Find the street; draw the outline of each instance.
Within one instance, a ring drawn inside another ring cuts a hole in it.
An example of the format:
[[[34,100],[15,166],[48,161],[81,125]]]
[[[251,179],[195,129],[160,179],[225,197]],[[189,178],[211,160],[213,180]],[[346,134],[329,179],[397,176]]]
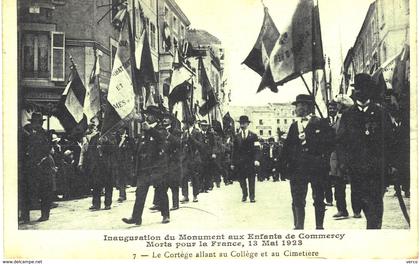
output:
[[[127,225],[120,220],[124,217],[130,217],[135,199],[135,188],[127,188],[127,200],[122,203],[117,203],[118,193],[114,188],[112,210],[88,211],[91,204],[91,197],[68,201],[59,201],[57,208],[52,209],[49,221],[39,223],[35,222],[40,216],[40,211],[31,211],[31,223],[19,225],[19,229],[60,230],[82,230],[123,229],[132,228],[156,230],[233,229],[280,229],[289,230],[293,228],[293,223],[289,182],[272,182],[265,181],[256,183],[256,203],[241,202],[241,190],[238,182],[227,186],[222,183],[221,188],[215,188],[208,193],[202,193],[198,196],[199,202],[193,203],[191,197],[189,203],[181,204],[178,210],[170,212],[171,223],[167,224],[161,224],[161,213],[147,209],[152,206],[153,193],[153,187],[150,187],[143,215],[143,222],[141,226]],[[403,217],[397,198],[393,196],[395,191],[390,187],[384,198],[384,206],[383,229],[409,229],[408,225]],[[347,197],[347,208],[350,214],[348,219],[336,220],[332,217],[336,212],[336,207],[326,207],[324,229],[365,229],[366,221],[364,217],[360,219],[352,218],[352,213],[350,201],[350,188],[348,184],[346,193]],[[307,198],[305,228],[311,230],[315,229],[314,209],[312,205],[311,192],[309,187]],[[410,208],[410,199],[404,198],[408,211]],[[171,192],[168,191],[170,206],[172,205]]]

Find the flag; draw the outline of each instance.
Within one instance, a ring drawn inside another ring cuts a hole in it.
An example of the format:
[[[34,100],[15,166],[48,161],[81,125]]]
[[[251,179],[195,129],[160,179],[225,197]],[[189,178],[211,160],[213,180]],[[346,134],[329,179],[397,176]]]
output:
[[[202,116],[204,116],[208,114],[218,103],[215,95],[214,92],[209,92],[208,95],[207,99],[204,104],[200,106],[199,110],[199,114]]]
[[[86,91],[85,87],[82,82],[75,66],[72,66],[69,78],[69,80],[63,93],[59,104],[59,108],[56,115],[64,129],[70,133],[80,124],[86,124],[86,118],[83,112]]]
[[[165,51],[170,51],[171,47],[172,47],[172,43],[170,33],[170,29],[168,24],[165,19],[163,26],[163,32],[162,30],[163,35],[163,42]]]
[[[409,120],[410,100],[410,49],[409,45],[405,44],[401,52],[398,56],[395,63],[395,67],[392,76],[392,88],[393,92],[397,95],[397,102],[402,115]]]
[[[136,77],[138,81],[138,88],[143,87],[149,88],[148,84],[157,82],[152,59],[150,46],[149,42],[147,26],[139,0],[136,0],[134,7],[134,16],[131,7],[129,7],[129,13],[133,21],[132,24],[134,25],[132,29],[134,33],[135,51],[135,65]],[[128,1],[130,6],[131,6],[131,1]],[[141,93],[141,90],[136,92]],[[151,91],[147,91],[148,93]]]
[[[324,68],[324,62],[321,37],[318,6],[314,7],[313,0],[300,0],[298,4],[289,27],[278,39],[269,57],[269,61],[257,92],[259,92],[268,86],[274,92],[278,92],[276,85],[282,85],[287,82],[296,78],[301,75],[310,71]]]
[[[99,113],[101,105],[100,101],[100,84],[99,79],[100,69],[99,56],[98,56],[95,51],[95,62],[91,73],[90,78],[89,84],[87,89],[84,103],[84,107],[83,111],[86,116],[88,121],[89,121],[95,116]]]
[[[264,17],[263,24],[260,31],[259,35],[251,51],[246,58],[243,63],[253,70],[261,76],[263,76],[269,56],[274,47],[276,42],[280,35],[268,11],[268,7],[264,7]]]
[[[130,43],[129,41],[127,23],[125,23],[120,32],[119,40],[117,50],[112,69],[107,98],[107,102],[102,129],[103,136],[115,127],[119,126],[123,120],[133,112],[135,105],[135,97],[132,80],[130,49]]]
[[[392,77],[392,88],[397,95],[401,96],[409,96],[409,92],[410,66],[410,50],[409,45],[405,44],[401,52],[395,60],[395,66],[393,70]]]
[[[185,81],[174,88],[168,97],[169,111],[172,112],[173,107],[175,103],[188,100],[190,96],[192,88],[191,84],[186,80],[187,81]]]
[[[210,82],[203,62],[203,58],[201,57],[199,58],[200,78],[200,83],[202,87],[202,90],[203,98],[205,102],[201,107],[200,105],[199,111],[200,115],[204,116],[208,114],[218,103],[212,86]]]
[[[176,48],[174,61],[177,57],[178,62],[173,61],[173,69],[172,74],[170,80],[170,88],[168,97],[169,109],[172,112],[173,107],[175,103],[186,100],[188,99],[191,93],[192,89],[191,81],[192,79],[192,73],[184,67],[182,63],[180,63],[179,58],[179,54]]]

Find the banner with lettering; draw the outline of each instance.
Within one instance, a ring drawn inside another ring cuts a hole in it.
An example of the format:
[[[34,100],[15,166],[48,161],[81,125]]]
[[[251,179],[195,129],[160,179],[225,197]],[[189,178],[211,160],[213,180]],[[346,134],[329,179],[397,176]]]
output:
[[[119,126],[120,123],[134,111],[135,105],[135,97],[132,80],[131,71],[130,48],[127,24],[126,23],[121,30],[117,50],[112,69],[110,81],[107,98],[107,102],[102,130],[103,135],[114,128]]]
[[[313,0],[300,0],[293,16],[291,23],[286,32],[282,33],[278,39],[270,55],[268,64],[265,71],[260,85],[257,91],[258,92],[269,86],[273,92],[277,92],[277,88],[273,89],[274,85],[281,85],[307,72],[318,69],[322,69],[324,65],[320,27],[318,6],[314,7]]]

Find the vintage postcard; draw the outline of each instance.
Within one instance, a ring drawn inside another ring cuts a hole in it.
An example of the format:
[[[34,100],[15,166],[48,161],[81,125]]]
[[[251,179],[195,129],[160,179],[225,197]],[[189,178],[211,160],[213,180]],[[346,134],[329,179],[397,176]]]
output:
[[[3,199],[3,263],[39,263],[66,259],[164,261],[278,261],[335,259],[400,260],[406,263],[417,263],[419,243],[418,223],[417,24],[417,2],[407,0],[8,0],[2,2],[3,26]]]

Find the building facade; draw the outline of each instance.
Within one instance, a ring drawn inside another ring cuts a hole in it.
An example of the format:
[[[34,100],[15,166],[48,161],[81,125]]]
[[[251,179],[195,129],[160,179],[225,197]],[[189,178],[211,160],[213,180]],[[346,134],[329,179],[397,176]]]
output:
[[[247,115],[251,121],[249,129],[257,134],[260,138],[265,139],[272,137],[278,142],[279,137],[287,133],[290,126],[297,118],[295,114],[295,107],[290,103],[271,103],[264,106],[230,106],[229,112],[236,123],[234,127],[239,128],[238,120],[241,115]]]
[[[89,77],[94,65],[96,52],[99,56],[101,70],[100,74],[101,88],[106,92],[109,82],[113,56],[115,54],[118,35],[111,26],[112,14],[105,15],[109,8],[110,0],[84,1],[78,0],[70,1],[38,0],[34,1],[24,0],[18,0],[18,74],[19,78],[18,89],[20,103],[22,125],[26,123],[31,111],[41,111],[47,119],[46,128],[62,130],[60,123],[50,114],[59,101],[64,90],[70,71],[70,65],[74,62],[81,79],[85,85],[89,82]],[[102,4],[109,7],[99,8]],[[101,18],[101,22],[97,23]]]
[[[400,53],[404,46],[404,44],[408,44],[410,39],[409,36],[409,0],[375,0],[369,7],[362,26],[353,46],[348,52],[343,66],[342,87],[342,91],[346,93],[350,93],[348,87],[353,81],[354,75],[358,73],[364,73],[373,74],[379,68],[387,68],[388,71],[393,71],[389,66],[390,62]]]
[[[159,65],[159,94],[162,95],[164,105],[168,105],[168,99],[169,91],[164,91],[165,84],[170,85],[170,81],[171,75],[174,69],[174,63],[177,63],[177,58],[179,50],[185,42],[186,34],[187,29],[191,24],[188,18],[174,0],[154,0],[157,1],[158,11],[158,33]],[[183,63],[179,66],[184,68],[193,75],[194,74],[191,68],[187,64]]]
[[[18,77],[19,108],[21,112],[21,125],[26,124],[32,111],[41,111],[47,120],[44,128],[64,131],[59,122],[53,115],[54,110],[57,106],[67,83],[70,72],[70,66],[74,63],[83,83],[87,86],[95,60],[95,54],[99,55],[100,71],[100,87],[104,95],[107,93],[113,61],[117,50],[118,42],[118,31],[114,29],[111,23],[117,11],[110,8],[119,4],[122,0],[94,0],[90,1],[74,0],[18,0]],[[150,84],[152,93],[162,100],[164,105],[168,106],[168,91],[164,91],[164,84],[169,81],[174,68],[174,63],[179,52],[183,52],[188,46],[186,38],[190,22],[188,18],[174,0],[139,0],[143,12],[148,33],[153,65],[158,82]],[[218,95],[221,93],[223,65],[220,59],[221,42],[217,41],[214,45],[218,45],[217,54],[209,50],[205,55],[205,63],[210,80]],[[192,57],[182,61],[181,66],[193,76],[195,87],[200,83],[197,74],[197,57]],[[196,87],[197,92],[202,87]],[[204,103],[200,98],[199,104]],[[141,105],[140,98],[136,98]]]
[[[198,51],[203,60],[203,63],[211,85],[215,93],[215,95],[218,105],[210,112],[208,116],[199,117],[203,119],[211,119],[207,121],[217,120],[221,122],[224,114],[228,109],[229,100],[227,96],[229,92],[225,84],[224,77],[224,50],[221,41],[216,37],[204,30],[191,29],[187,31],[187,40],[194,50]],[[196,105],[199,106],[203,105],[205,101],[205,93],[199,82],[200,75],[197,74],[196,84],[194,91],[194,100]],[[198,71],[200,66],[198,58],[195,58],[188,61],[193,69]]]

